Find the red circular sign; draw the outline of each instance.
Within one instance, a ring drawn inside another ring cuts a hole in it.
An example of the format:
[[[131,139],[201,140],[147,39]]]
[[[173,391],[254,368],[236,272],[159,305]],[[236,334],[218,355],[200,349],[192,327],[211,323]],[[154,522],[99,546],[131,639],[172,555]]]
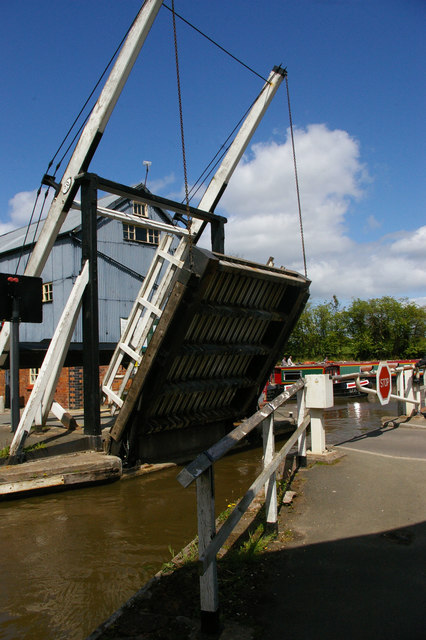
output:
[[[391,377],[391,372],[386,362],[381,362],[378,367],[376,379],[377,394],[382,405],[388,403],[390,398],[392,388]]]

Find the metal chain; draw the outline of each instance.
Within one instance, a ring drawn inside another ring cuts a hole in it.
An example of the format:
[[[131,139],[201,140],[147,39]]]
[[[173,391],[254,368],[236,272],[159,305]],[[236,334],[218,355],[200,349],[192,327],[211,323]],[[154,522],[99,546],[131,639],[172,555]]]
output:
[[[288,78],[286,73],[285,78],[286,86],[289,117],[291,135],[293,158],[295,178],[299,217],[300,228],[302,249],[304,268],[304,274],[307,278],[307,271],[306,258],[303,227],[301,207],[299,186],[297,168],[295,148],[292,117],[288,84]]]
[[[192,218],[189,212],[189,195],[187,173],[184,131],[183,118],[183,114],[180,79],[178,48],[177,40],[176,17],[174,7],[174,0],[172,0],[172,15],[175,53],[176,69],[178,96],[181,140],[185,191],[185,202],[187,210],[187,214],[188,220],[187,227],[189,231],[189,244],[190,264],[192,269],[193,265],[192,244],[193,246],[191,229],[192,225]]]

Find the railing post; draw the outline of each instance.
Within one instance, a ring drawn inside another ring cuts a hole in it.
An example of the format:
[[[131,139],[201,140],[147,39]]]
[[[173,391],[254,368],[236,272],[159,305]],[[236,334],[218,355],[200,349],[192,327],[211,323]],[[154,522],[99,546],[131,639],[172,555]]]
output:
[[[274,472],[265,484],[265,501],[266,525],[269,532],[277,532],[278,526],[277,496],[276,477],[276,473]],[[274,415],[272,412],[262,423],[263,447],[263,469],[272,461],[275,452],[275,442],[273,426],[274,424]]]
[[[419,398],[420,404],[419,411],[421,407],[425,407],[426,401],[426,385],[425,374],[423,374],[423,385],[420,380],[419,382],[420,386],[419,391]]]
[[[334,402],[332,381],[328,375],[323,374],[321,375],[310,375],[305,378],[306,394],[306,407],[310,409],[311,421],[311,450],[312,454],[321,455],[326,453],[325,430],[323,409],[333,406]]]
[[[311,419],[311,450],[313,454],[323,454],[326,450],[325,432],[324,421],[324,413],[323,409],[312,408],[310,409]]]
[[[414,369],[407,369],[409,370],[404,370],[403,374],[404,378],[404,385],[405,389],[404,396],[405,398],[415,400],[414,379]],[[404,403],[404,415],[410,415],[415,405],[408,403]]]
[[[215,503],[213,466],[211,465],[196,479],[197,495],[198,540],[199,558],[201,557],[215,535]],[[204,574],[200,576],[200,586],[201,630],[204,633],[218,633],[220,629],[219,617],[218,598],[217,565],[215,557]]]
[[[404,386],[404,372],[401,368],[401,370],[397,371],[396,388],[396,392],[398,396],[402,397],[405,395]],[[402,415],[404,410],[403,403],[402,401],[398,400],[397,403],[397,410],[398,416]]]
[[[300,467],[306,467],[307,463],[306,433],[306,429],[298,439],[298,453],[297,462]],[[297,413],[298,411],[297,426],[299,427],[302,423],[304,419],[305,415],[306,405],[306,386],[302,390],[297,393]]]

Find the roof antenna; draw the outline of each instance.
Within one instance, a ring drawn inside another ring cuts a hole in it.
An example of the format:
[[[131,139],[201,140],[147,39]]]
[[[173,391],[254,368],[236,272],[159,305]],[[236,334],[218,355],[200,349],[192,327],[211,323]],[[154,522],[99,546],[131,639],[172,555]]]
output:
[[[144,160],[143,163],[144,166],[146,166],[146,170],[144,186],[146,187],[148,174],[149,170],[149,166],[150,167],[152,163],[153,162]]]

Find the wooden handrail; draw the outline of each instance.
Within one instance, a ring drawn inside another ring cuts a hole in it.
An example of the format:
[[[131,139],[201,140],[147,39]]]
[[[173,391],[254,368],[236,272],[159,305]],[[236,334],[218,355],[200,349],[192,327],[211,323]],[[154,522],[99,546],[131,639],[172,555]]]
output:
[[[204,574],[231,533],[249,507],[253,500],[265,484],[271,475],[275,472],[299,437],[303,433],[310,423],[310,415],[308,414],[304,419],[297,429],[286,442],[277,454],[275,454],[272,460],[262,471],[252,484],[246,493],[235,507],[223,525],[199,559],[200,571],[200,575]]]
[[[292,385],[271,401],[265,404],[263,408],[259,410],[249,418],[245,420],[237,427],[208,449],[200,454],[178,474],[177,478],[183,487],[187,487],[215,462],[219,460],[225,455],[237,444],[249,434],[252,430],[258,426],[270,415],[291,397],[304,387],[304,381],[302,378]]]

